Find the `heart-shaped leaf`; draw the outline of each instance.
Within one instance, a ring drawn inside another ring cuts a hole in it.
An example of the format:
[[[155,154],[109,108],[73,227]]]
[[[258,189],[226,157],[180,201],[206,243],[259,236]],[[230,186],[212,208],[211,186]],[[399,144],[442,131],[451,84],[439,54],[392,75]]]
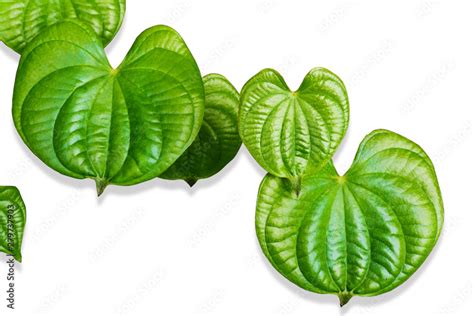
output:
[[[239,93],[225,77],[215,74],[204,76],[205,100],[205,111],[203,124],[197,138],[194,142],[180,158],[160,177],[173,180],[180,179],[185,180],[192,187],[198,180],[208,178],[216,174],[226,166],[237,154],[241,146],[241,141],[238,130]]]
[[[26,220],[26,208],[18,189],[14,187],[6,187],[0,186],[0,252],[12,255],[18,262],[22,262],[21,248]]]
[[[342,140],[348,127],[349,115],[349,105],[348,98],[344,84],[338,77],[326,69],[314,68],[305,78],[301,86],[295,93],[291,91],[280,74],[273,70],[269,69],[264,70],[251,79],[244,87],[241,94],[241,107],[239,121],[240,134],[244,143],[254,158],[265,170],[276,176],[289,179],[293,184],[295,191],[299,190],[300,177],[307,173],[315,172],[329,161]]]
[[[32,40],[46,28],[56,23],[67,20],[79,20],[89,25],[101,39],[104,47],[110,42],[118,31],[122,23],[125,12],[125,0],[0,0],[0,40],[15,51],[21,53],[27,44]]]
[[[343,306],[353,296],[374,296],[390,291],[404,282],[420,267],[435,246],[443,225],[443,208],[441,196],[434,168],[429,158],[419,146],[405,138],[392,132],[380,130],[369,134],[362,143],[351,168],[344,176],[339,176],[330,162],[321,172],[303,178],[301,195],[297,198],[287,180],[268,175],[263,181],[260,188],[256,218],[257,235],[264,253],[278,271],[292,282],[305,289],[319,293],[330,293],[338,295]]]
[[[110,184],[121,185],[132,185],[156,178],[173,164],[193,142],[199,131],[204,113],[204,89],[199,69],[187,46],[177,32],[167,26],[158,26],[148,29],[139,36],[121,65],[116,70],[110,66],[100,41],[87,26],[69,21],[56,24],[45,30],[27,46],[20,61],[14,93],[13,115],[17,130],[32,152],[50,167],[67,176],[78,178],[91,178],[96,180],[99,194]]]

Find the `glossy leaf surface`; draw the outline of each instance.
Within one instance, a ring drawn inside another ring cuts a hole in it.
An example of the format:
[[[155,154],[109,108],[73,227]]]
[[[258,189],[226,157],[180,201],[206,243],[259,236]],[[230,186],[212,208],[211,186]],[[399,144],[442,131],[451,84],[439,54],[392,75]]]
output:
[[[264,253],[278,271],[292,282],[307,290],[319,293],[330,293],[338,295],[343,306],[353,296],[374,296],[390,291],[406,281],[423,263],[437,242],[443,225],[443,204],[434,168],[429,158],[419,146],[405,138],[389,131],[379,130],[367,136],[362,143],[351,168],[344,176],[339,176],[330,162],[321,172],[303,178],[301,195],[296,197],[287,180],[268,175],[261,184],[257,208],[256,221],[257,235]]]
[[[307,173],[317,171],[329,161],[342,140],[348,127],[349,115],[349,105],[348,98],[344,84],[338,77],[326,69],[314,68],[305,78],[299,89],[293,93],[288,87],[281,75],[275,71],[270,69],[264,70],[251,79],[244,87],[241,94],[241,108],[239,120],[239,127],[242,140],[252,155],[263,168],[273,175],[291,180],[297,190],[300,177]]]
[[[59,22],[69,20],[78,20],[83,22],[90,26],[101,39],[103,45],[106,46],[114,37],[121,25],[125,12],[125,0],[0,0],[0,40],[15,51],[21,53],[27,44],[32,40],[47,27]]]
[[[22,261],[21,248],[26,221],[26,208],[21,196],[17,188],[0,186],[0,252],[12,255],[15,259],[20,262]]]
[[[241,146],[241,141],[238,130],[239,93],[225,77],[215,74],[204,76],[205,100],[205,111],[203,123],[197,138],[193,143],[171,168],[159,177],[167,179],[182,179],[192,186],[199,180],[211,177],[223,169],[237,154]]]
[[[51,168],[70,177],[96,179],[99,195],[108,184],[123,185],[132,185],[155,178],[171,166],[193,142],[199,131],[204,113],[204,90],[200,72],[188,48],[177,32],[167,26],[158,26],[148,29],[139,36],[121,65],[116,69],[111,68],[100,41],[87,26],[71,22],[63,22],[46,29],[26,48],[20,61],[14,94],[13,116],[17,130],[32,152]]]

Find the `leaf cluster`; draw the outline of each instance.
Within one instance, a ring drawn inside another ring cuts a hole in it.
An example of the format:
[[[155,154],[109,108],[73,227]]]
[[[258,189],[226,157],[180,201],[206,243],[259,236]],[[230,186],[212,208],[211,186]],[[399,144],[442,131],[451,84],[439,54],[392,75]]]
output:
[[[184,180],[193,185],[196,181],[213,176],[226,166],[236,155],[241,145],[237,124],[239,94],[224,76],[212,74],[202,78],[198,65],[181,36],[172,28],[161,25],[153,27],[140,34],[118,69],[111,67],[104,49],[118,31],[125,13],[125,0],[108,0],[104,1],[86,0],[34,0],[14,1],[0,0],[0,37],[4,43],[21,54],[15,85],[13,103],[13,116],[16,128],[24,142],[35,155],[52,169],[67,176],[79,179],[89,178],[95,180],[99,196],[109,184],[126,186],[138,184],[158,177]]]
[[[125,11],[125,0],[0,0],[0,40],[21,54],[14,91],[13,116],[17,131],[30,150],[49,167],[64,175],[80,179],[95,179],[99,196],[109,184],[128,186],[157,178],[186,180],[192,187],[197,181],[214,176],[235,157],[243,142],[256,161],[268,172],[259,189],[256,214],[256,232],[263,252],[275,269],[293,283],[312,292],[338,295],[342,307],[354,296],[373,296],[385,293],[403,284],[423,263],[437,244],[443,224],[444,212],[440,189],[433,164],[422,148],[411,140],[388,130],[376,130],[365,137],[349,170],[343,175],[338,174],[332,160],[347,131],[349,123],[349,99],[343,80],[325,68],[312,68],[296,91],[292,91],[278,71],[265,68],[246,83],[240,94],[225,77],[215,74],[202,77],[198,65],[182,37],[169,26],[156,26],[144,31],[137,39],[118,68],[111,67],[104,49],[119,30]],[[0,251],[11,253],[21,260],[19,249],[25,218],[24,206],[18,191],[12,188],[0,188],[0,225],[5,226],[5,203],[15,204],[15,248],[10,250],[0,243]]]

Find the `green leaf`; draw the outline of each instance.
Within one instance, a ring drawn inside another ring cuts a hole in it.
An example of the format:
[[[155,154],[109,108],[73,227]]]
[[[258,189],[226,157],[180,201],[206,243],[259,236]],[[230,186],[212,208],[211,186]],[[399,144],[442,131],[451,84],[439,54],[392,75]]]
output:
[[[118,31],[122,23],[126,8],[125,0],[0,0],[0,40],[4,42],[7,46],[20,53],[24,50],[25,46],[47,27],[59,22],[69,20],[76,20],[81,21],[93,28],[95,32],[102,40],[102,44],[105,46],[112,40]]]
[[[268,69],[262,71],[254,77],[244,86],[241,96],[241,108],[239,120],[239,127],[242,140],[254,158],[265,170],[276,176],[289,179],[297,192],[299,188],[300,178],[306,173],[316,172],[330,160],[343,138],[347,129],[349,120],[349,105],[347,93],[343,82],[335,75],[326,69],[314,68],[305,78],[299,89],[293,93],[288,87],[281,75],[274,70]]]
[[[26,208],[20,194],[18,189],[14,187],[8,187],[0,186],[0,252],[12,255],[18,262],[22,262],[21,248],[26,220]]]
[[[48,28],[27,46],[20,61],[14,93],[13,115],[17,130],[32,152],[51,168],[70,177],[96,179],[99,195],[108,184],[123,185],[132,185],[156,178],[173,164],[193,142],[199,131],[204,113],[204,89],[199,69],[187,46],[177,32],[167,26],[158,26],[148,29],[139,36],[121,65],[116,69],[111,68],[100,41],[88,27],[74,22],[63,22]]]
[[[198,180],[208,178],[216,174],[224,168],[237,154],[241,146],[241,141],[238,130],[239,93],[225,77],[215,74],[211,74],[204,77],[205,99],[205,111],[203,124],[198,136],[194,142],[172,167],[159,177],[173,180],[180,179],[185,180],[192,187]]]
[[[422,264],[435,246],[441,232],[444,217],[442,199],[434,168],[428,156],[418,145],[395,133],[379,129],[367,136],[362,143],[351,168],[344,176],[339,176],[331,163],[318,173],[304,177],[300,196],[296,197],[288,181],[268,174],[260,186],[256,217],[256,226],[259,242],[265,254],[275,268],[290,281],[307,290],[319,293],[330,293],[338,295],[343,306],[353,296],[375,296],[392,290],[408,279]]]

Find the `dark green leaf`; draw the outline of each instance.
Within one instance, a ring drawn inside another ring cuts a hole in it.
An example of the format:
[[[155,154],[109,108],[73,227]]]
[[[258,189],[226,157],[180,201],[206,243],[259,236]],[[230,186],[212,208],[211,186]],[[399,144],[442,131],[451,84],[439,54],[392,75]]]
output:
[[[177,32],[167,26],[158,26],[148,29],[139,36],[119,68],[114,70],[110,65],[100,41],[88,27],[74,22],[62,22],[46,29],[28,45],[22,55],[15,85],[13,113],[16,127],[24,141],[37,157],[53,169],[70,177],[96,179],[99,195],[108,184],[123,185],[132,185],[155,178],[171,166],[193,142],[199,131],[204,113],[204,90],[201,75],[194,59],[186,45]]]
[[[351,168],[344,176],[339,176],[330,162],[320,173],[303,177],[301,195],[296,197],[287,180],[268,175],[261,185],[257,207],[256,222],[258,239],[265,254],[277,270],[292,282],[305,289],[319,293],[330,293],[338,295],[343,306],[353,296],[374,296],[390,291],[404,282],[420,267],[435,246],[442,228],[444,215],[441,195],[434,168],[429,158],[419,146],[405,138],[392,132],[379,130],[367,136],[362,143]]]
[[[17,52],[21,53],[27,44],[32,40],[46,28],[58,22],[69,20],[79,20],[89,25],[101,39],[105,47],[114,37],[121,25],[125,12],[125,0],[0,0],[0,39],[8,46]]]
[[[0,186],[0,252],[12,255],[18,262],[22,262],[21,248],[26,220],[26,208],[19,192],[17,188],[13,187],[4,187]]]
[[[241,146],[241,140],[238,132],[237,121],[239,105],[239,94],[229,81],[223,76],[215,74],[204,76],[205,100],[205,111],[203,124],[198,136],[194,142],[172,167],[159,177],[167,179],[181,179],[187,181],[191,186],[201,179],[208,178],[216,174],[226,166],[236,155]]]

